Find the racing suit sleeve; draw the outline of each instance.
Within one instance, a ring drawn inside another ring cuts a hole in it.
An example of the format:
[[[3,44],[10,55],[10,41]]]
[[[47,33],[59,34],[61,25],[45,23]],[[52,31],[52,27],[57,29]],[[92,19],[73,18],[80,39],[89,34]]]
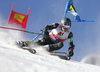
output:
[[[59,25],[59,23],[54,23],[50,25],[46,25],[43,31],[46,31],[54,29],[58,27]]]
[[[55,24],[47,25],[46,25],[43,31],[43,37],[45,38],[49,38],[49,34],[48,30],[51,30],[57,28],[59,25],[59,23],[53,23]]]
[[[73,56],[74,54],[73,49],[74,51],[75,45],[73,43],[73,33],[71,31],[68,37],[69,49],[68,48],[69,56]]]
[[[71,31],[68,37],[68,39],[69,47],[73,47],[73,33]]]

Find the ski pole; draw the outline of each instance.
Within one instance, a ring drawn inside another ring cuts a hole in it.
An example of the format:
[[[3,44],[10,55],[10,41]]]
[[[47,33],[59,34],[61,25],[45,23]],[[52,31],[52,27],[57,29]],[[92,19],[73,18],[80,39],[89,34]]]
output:
[[[67,52],[49,52],[52,53],[56,53],[67,54]]]
[[[12,30],[20,31],[30,33],[32,34],[43,35],[43,34],[33,32],[27,31],[22,30],[13,28],[3,27],[0,26],[0,28]]]
[[[33,34],[42,35],[44,34],[32,32],[26,31],[25,32]]]
[[[38,35],[32,39],[32,42],[36,40],[40,35]],[[44,32],[42,31],[40,34],[42,34]]]

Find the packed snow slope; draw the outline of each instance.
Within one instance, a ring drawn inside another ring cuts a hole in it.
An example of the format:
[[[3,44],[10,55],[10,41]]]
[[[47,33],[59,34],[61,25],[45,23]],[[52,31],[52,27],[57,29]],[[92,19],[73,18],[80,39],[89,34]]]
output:
[[[37,54],[32,54],[29,52],[25,50],[23,50],[15,46],[13,46],[9,43],[15,42],[13,41],[21,40],[20,36],[21,36],[20,34],[22,33],[14,31],[0,29],[0,72],[100,72],[100,67],[98,66],[93,65],[89,64],[81,63],[82,62],[71,61],[73,60],[68,61],[60,59],[57,57],[49,55],[46,51],[41,48],[43,47],[39,47],[37,48],[38,52]]]
[[[57,57],[52,56],[47,53],[44,51],[43,51],[41,47],[40,47],[43,52],[44,53],[38,54],[32,54],[29,52],[25,50],[23,50],[15,46],[13,46],[8,43],[0,41],[0,72],[100,72],[100,67],[98,66],[87,64],[79,62],[71,61],[72,60],[68,61],[60,59]]]
[[[20,49],[16,47],[10,45],[2,42],[0,42],[0,72],[100,72],[100,67],[98,66],[88,64],[72,61],[70,61],[62,60],[56,57],[48,55],[49,54],[32,54],[25,50]]]
[[[81,60],[81,62],[91,64],[100,66],[100,56],[96,55],[89,55],[85,57]]]

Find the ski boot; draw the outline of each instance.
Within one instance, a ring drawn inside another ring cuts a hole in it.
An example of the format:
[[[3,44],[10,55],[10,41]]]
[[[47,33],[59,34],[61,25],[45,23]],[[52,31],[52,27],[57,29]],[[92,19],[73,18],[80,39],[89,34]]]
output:
[[[21,48],[23,47],[27,47],[28,45],[28,41],[23,42],[25,41],[16,41],[16,45]]]

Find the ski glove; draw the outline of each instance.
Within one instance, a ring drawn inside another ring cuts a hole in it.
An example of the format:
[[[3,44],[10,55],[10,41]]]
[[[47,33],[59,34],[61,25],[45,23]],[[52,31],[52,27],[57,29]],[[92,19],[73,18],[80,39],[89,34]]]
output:
[[[72,52],[71,50],[67,56],[66,55],[66,60],[70,60],[71,58],[74,54],[73,50]]]
[[[69,52],[68,56],[72,57],[74,54],[73,49],[74,51],[75,46],[73,45],[71,48],[70,46],[68,52]]]

